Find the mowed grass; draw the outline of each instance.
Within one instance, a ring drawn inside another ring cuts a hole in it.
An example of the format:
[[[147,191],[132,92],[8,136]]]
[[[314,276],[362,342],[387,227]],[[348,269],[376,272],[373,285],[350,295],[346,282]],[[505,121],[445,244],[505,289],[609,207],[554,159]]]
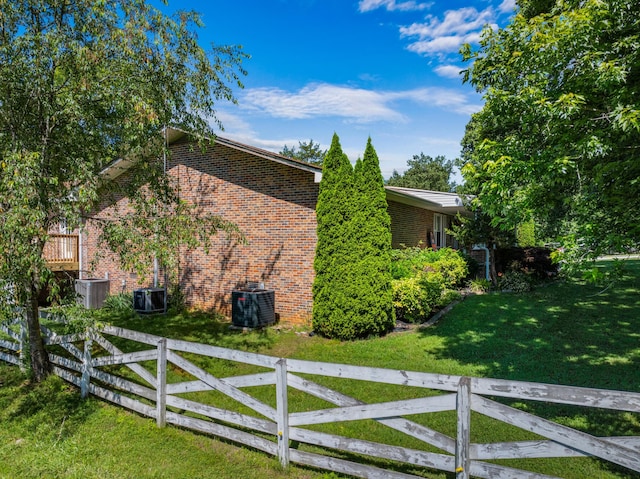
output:
[[[163,336],[283,357],[446,374],[477,376],[640,392],[640,261],[629,261],[625,276],[607,290],[578,280],[557,282],[525,294],[491,294],[468,297],[434,326],[363,341],[341,342],[309,335],[308,330],[279,327],[251,332],[229,330],[229,324],[210,314],[160,315],[147,316],[127,315],[108,317],[112,324]],[[340,477],[294,466],[283,472],[275,459],[261,453],[172,427],[157,430],[154,421],[93,400],[79,400],[77,391],[54,378],[41,386],[26,385],[13,367],[0,367],[0,477],[295,477]],[[508,404],[595,435],[640,435],[640,417],[634,414],[521,401],[502,401]],[[637,473],[589,458],[497,461],[505,465],[565,478],[637,478]],[[424,396],[424,390],[324,377],[308,378],[369,403]],[[356,421],[313,427],[322,431],[413,448],[442,452],[371,421]],[[473,413],[471,431],[473,442],[489,442],[536,439],[534,435]],[[218,377],[253,373],[261,369],[241,364],[194,356],[188,358]],[[448,435],[455,436],[455,412],[446,412],[409,418]],[[250,410],[217,393],[191,393],[188,398],[249,414]],[[300,411],[332,406],[298,391],[289,392],[290,410]],[[450,474],[377,461],[377,465],[430,478],[453,478]],[[265,402],[276,405],[272,386],[246,390]],[[169,382],[192,379],[179,370],[171,368]],[[123,350],[131,350],[135,346],[122,343]],[[362,460],[343,453],[334,456]],[[598,266],[605,269],[612,265],[602,261]],[[319,451],[301,444],[300,449]]]

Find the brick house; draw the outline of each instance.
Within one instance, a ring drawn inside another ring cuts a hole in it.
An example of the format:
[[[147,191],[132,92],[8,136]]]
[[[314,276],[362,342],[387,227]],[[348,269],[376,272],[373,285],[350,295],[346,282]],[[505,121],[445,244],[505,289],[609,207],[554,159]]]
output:
[[[177,130],[168,130],[168,137],[171,153],[167,165],[167,173],[176,179],[181,197],[236,224],[246,236],[247,244],[239,244],[219,234],[209,255],[199,249],[181,252],[179,280],[189,305],[206,308],[213,308],[230,315],[231,291],[250,282],[263,283],[265,288],[275,290],[276,312],[282,321],[303,322],[310,320],[312,305],[311,286],[314,278],[313,263],[316,241],[316,224],[315,209],[321,172],[319,167],[220,137],[204,151],[192,145],[187,135]],[[459,198],[454,194],[388,187],[387,192],[394,247],[421,245],[452,246],[452,239],[444,232],[455,214],[464,209]],[[95,277],[109,276],[112,294],[150,285],[140,284],[133,273],[121,270],[115,258],[107,254],[95,264],[91,274]],[[81,238],[80,271],[90,264],[96,253],[96,235],[88,224]],[[114,180],[126,167],[106,173]],[[106,210],[96,214],[107,214]]]

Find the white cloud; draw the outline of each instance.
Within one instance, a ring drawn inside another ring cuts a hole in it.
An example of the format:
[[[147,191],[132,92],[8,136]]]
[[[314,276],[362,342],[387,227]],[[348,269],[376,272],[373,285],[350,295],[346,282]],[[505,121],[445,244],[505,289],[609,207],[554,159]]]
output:
[[[379,121],[406,123],[410,120],[393,105],[397,102],[406,101],[443,109],[465,115],[478,111],[479,106],[470,103],[467,95],[455,90],[439,88],[427,88],[399,91],[376,91],[337,85],[323,84],[311,84],[296,92],[290,92],[277,88],[261,88],[250,90],[243,96],[241,103],[245,108],[262,112],[273,117],[289,119],[308,119],[322,117],[340,117],[351,122],[364,124]]]
[[[398,2],[395,0],[360,0],[359,5],[359,11],[364,13],[365,12],[372,11],[380,8],[384,8],[388,11],[411,11],[424,10],[430,8],[433,4],[433,2],[426,3],[422,2],[419,3],[411,0],[409,1],[402,1]]]
[[[324,84],[312,84],[296,92],[288,92],[278,88],[259,88],[248,91],[243,99],[243,104],[255,109],[263,111],[275,117],[293,119],[305,119],[321,116],[336,116],[346,118],[358,122],[368,122],[380,120],[395,121],[405,121],[404,116],[387,105],[388,100],[383,93],[369,90]]]
[[[503,1],[498,7],[498,11],[501,13],[513,13],[516,6],[516,4],[515,0],[503,0]]]
[[[467,7],[456,10],[450,10],[445,12],[444,18],[441,19],[433,15],[427,15],[423,23],[415,23],[409,26],[400,28],[401,37],[418,37],[407,47],[411,51],[425,55],[433,55],[457,52],[463,43],[473,43],[479,40],[481,31],[484,26],[493,22],[495,15],[492,8],[488,8],[479,12],[474,7]]]
[[[433,70],[441,77],[458,79],[461,78],[460,72],[464,68],[454,65],[440,65]]]

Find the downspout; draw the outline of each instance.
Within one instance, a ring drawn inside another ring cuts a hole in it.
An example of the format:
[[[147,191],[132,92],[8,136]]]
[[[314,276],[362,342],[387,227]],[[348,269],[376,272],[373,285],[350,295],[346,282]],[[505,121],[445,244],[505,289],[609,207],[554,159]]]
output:
[[[479,251],[481,250],[485,251],[485,279],[489,280],[490,281],[491,280],[490,273],[490,253],[489,248],[485,245],[487,244],[476,244],[478,245],[474,245],[472,249],[475,251]]]
[[[78,275],[78,279],[83,279],[83,238],[84,232],[81,226],[78,230],[78,266],[79,270]]]

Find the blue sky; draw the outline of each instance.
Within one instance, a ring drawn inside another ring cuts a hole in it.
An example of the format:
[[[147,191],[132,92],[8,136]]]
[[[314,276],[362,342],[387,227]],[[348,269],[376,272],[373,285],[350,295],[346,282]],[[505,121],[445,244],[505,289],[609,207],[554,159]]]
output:
[[[252,57],[243,63],[248,74],[243,81],[245,88],[235,92],[239,104],[217,103],[218,116],[224,126],[221,136],[277,152],[285,145],[298,147],[298,141],[312,140],[327,149],[334,132],[338,134],[343,149],[352,162],[362,155],[369,135],[378,154],[383,175],[388,178],[394,169],[404,171],[408,159],[422,152],[430,156],[445,155],[449,160],[458,157],[465,127],[472,113],[480,109],[483,100],[470,85],[463,85],[459,73],[464,66],[458,53],[462,42],[476,43],[483,25],[503,26],[514,12],[514,0],[419,1],[387,0],[239,0],[211,1],[177,0],[169,4],[170,8],[193,9],[201,13],[206,27],[198,33],[203,48],[211,44],[239,44]]]

